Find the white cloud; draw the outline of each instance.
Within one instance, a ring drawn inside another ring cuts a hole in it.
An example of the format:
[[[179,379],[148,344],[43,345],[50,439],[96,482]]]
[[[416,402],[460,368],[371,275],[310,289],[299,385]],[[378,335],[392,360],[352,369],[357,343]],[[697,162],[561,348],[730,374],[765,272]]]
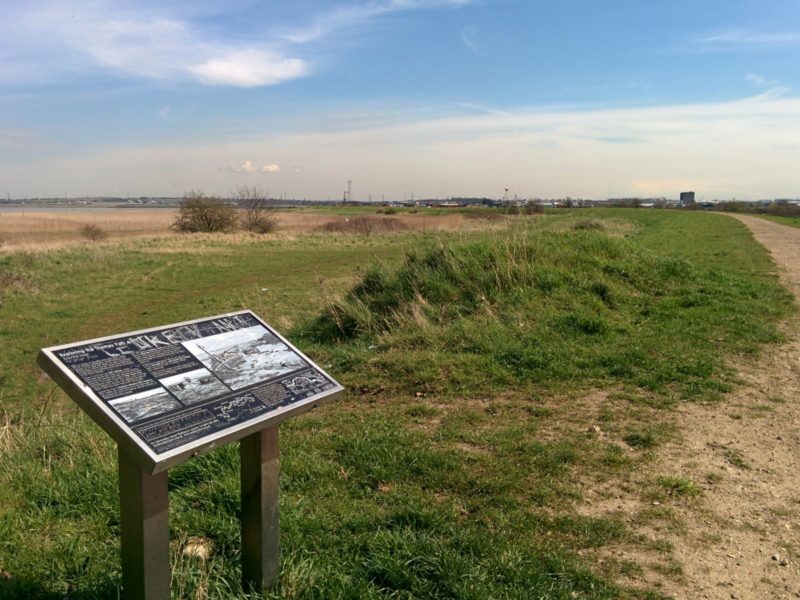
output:
[[[255,50],[249,50],[230,53],[225,56],[212,58],[188,69],[204,83],[214,85],[228,85],[240,87],[251,87],[276,84],[286,80],[304,76],[308,71],[307,65],[302,60],[294,58],[286,58]]]
[[[708,48],[725,49],[743,49],[765,47],[778,47],[791,46],[800,44],[800,31],[767,32],[750,29],[734,29],[707,34],[696,39],[700,44]]]
[[[470,4],[475,0],[388,0],[380,1],[374,0],[368,2],[339,6],[318,15],[309,26],[282,33],[283,37],[292,43],[309,43],[326,37],[339,30],[357,27],[381,15],[402,11],[420,9],[456,8]]]
[[[490,107],[484,105],[471,102],[459,102],[455,105],[465,108],[476,111],[482,113],[507,117],[511,116],[512,113],[506,112],[508,111],[503,111]]]
[[[135,3],[105,0],[77,3],[66,0],[29,0],[5,6],[0,32],[5,48],[0,50],[0,84],[28,84],[71,79],[88,71],[99,69],[120,77],[168,82],[194,80],[206,85],[245,87],[274,85],[311,74],[310,62],[297,51],[297,46],[304,45],[307,55],[317,50],[310,44],[324,39],[341,30],[363,25],[381,15],[403,11],[461,7],[474,0],[366,0],[323,10],[308,17],[309,25],[290,32],[265,32],[258,18],[234,31],[208,24],[215,9],[205,2],[180,2],[160,3],[144,0]],[[246,2],[236,10],[245,11],[248,7]]]
[[[749,73],[745,78],[745,80],[759,87],[764,86],[767,82],[766,78],[760,75],[753,73]]]
[[[267,173],[272,174],[279,173],[281,169],[280,165],[273,163],[259,165],[250,160],[246,160],[241,163],[231,163],[218,170],[221,170],[236,173]]]
[[[481,51],[477,43],[477,26],[468,26],[461,31],[460,38],[464,45],[475,54],[480,55]]]
[[[266,39],[245,43],[232,36],[210,33],[191,21],[191,13],[184,18],[175,18],[161,14],[168,10],[152,6],[133,9],[102,0],[79,6],[50,0],[36,4],[28,10],[17,9],[11,19],[0,25],[0,33],[15,50],[15,54],[0,54],[0,73],[8,76],[6,82],[29,82],[35,78],[25,73],[42,63],[47,79],[51,80],[57,77],[56,69],[61,69],[61,77],[83,72],[88,68],[102,69],[118,76],[148,80],[175,81],[192,79],[208,85],[228,85],[242,87],[272,85],[307,75],[309,71],[304,59],[286,55]]]
[[[785,95],[791,91],[791,88],[785,86],[780,82],[776,80],[770,80],[760,74],[750,73],[745,78],[746,81],[752,84],[757,88],[765,90],[755,98],[760,100],[778,98]]]

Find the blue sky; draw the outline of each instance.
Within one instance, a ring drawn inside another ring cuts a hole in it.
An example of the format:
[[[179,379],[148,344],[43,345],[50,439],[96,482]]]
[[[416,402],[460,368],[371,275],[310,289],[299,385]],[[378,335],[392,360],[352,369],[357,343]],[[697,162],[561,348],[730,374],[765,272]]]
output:
[[[338,198],[352,179],[355,199],[502,195],[505,188],[524,197],[675,196],[688,188],[707,198],[800,197],[797,165],[800,148],[800,1],[734,0],[498,0],[204,1],[9,1],[0,30],[0,192],[17,197],[63,195],[179,195],[192,188],[223,195],[241,183],[255,183],[291,197]]]

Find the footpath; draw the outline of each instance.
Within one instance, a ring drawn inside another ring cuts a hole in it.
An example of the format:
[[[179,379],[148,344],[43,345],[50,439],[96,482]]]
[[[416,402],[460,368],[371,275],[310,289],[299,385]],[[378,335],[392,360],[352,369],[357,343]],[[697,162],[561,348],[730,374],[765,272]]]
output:
[[[647,539],[659,541],[648,551],[637,545],[618,548],[611,553],[641,565],[642,571],[627,578],[630,584],[656,590],[667,597],[679,599],[744,600],[800,599],[800,315],[781,325],[788,341],[764,349],[756,359],[741,358],[737,367],[742,384],[719,404],[681,403],[672,416],[679,433],[675,439],[659,447],[657,457],[604,500],[588,498],[584,510],[595,515],[612,514],[625,520],[631,530]],[[757,241],[768,249],[777,265],[782,283],[800,300],[800,230],[756,217],[729,214],[746,225]],[[697,499],[652,507],[638,492],[649,480],[667,474],[690,478],[703,492]],[[643,522],[640,515],[657,511],[669,516],[666,520]]]
[[[800,598],[800,318],[796,317],[783,326],[788,342],[768,349],[754,362],[737,365],[744,384],[733,393],[722,407],[683,406],[680,411],[681,443],[661,455],[659,462],[677,472],[690,472],[697,482],[711,472],[722,472],[723,477],[705,490],[701,509],[684,514],[688,533],[673,540],[676,559],[682,564],[686,585],[669,590],[675,598],[747,599]],[[733,215],[750,229],[757,241],[767,248],[778,267],[782,283],[794,293],[800,304],[800,230],[756,217]]]

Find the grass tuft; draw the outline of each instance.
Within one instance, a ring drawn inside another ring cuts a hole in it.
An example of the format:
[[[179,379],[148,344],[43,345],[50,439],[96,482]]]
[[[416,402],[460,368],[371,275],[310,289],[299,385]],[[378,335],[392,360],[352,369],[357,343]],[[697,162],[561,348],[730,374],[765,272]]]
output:
[[[695,497],[701,495],[701,490],[694,482],[687,478],[676,476],[662,476],[657,479],[657,484],[666,491],[667,494],[680,497]]]

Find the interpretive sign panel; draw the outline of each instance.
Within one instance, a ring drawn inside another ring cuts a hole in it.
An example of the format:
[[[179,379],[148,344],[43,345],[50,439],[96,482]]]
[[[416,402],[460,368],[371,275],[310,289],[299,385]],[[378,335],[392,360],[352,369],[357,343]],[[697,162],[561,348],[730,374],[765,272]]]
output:
[[[160,472],[188,458],[277,423],[338,395],[344,389],[326,373],[252,312],[243,311],[203,319],[43,349],[38,358],[39,365],[102,427],[122,446],[127,447],[149,473]]]

